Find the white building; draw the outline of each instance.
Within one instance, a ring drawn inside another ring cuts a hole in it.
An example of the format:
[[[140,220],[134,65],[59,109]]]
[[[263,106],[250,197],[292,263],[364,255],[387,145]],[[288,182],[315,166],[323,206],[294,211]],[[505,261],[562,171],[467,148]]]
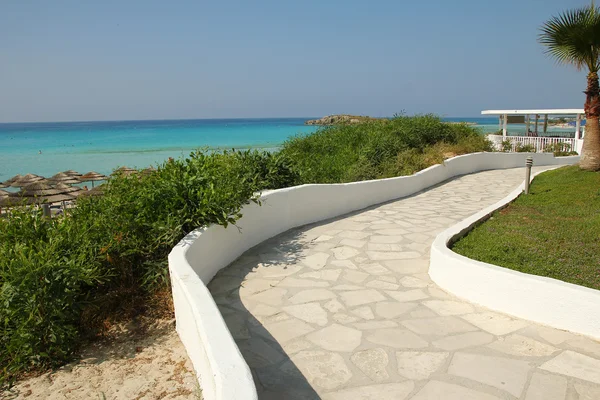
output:
[[[582,119],[585,114],[583,109],[530,109],[526,110],[486,110],[482,111],[482,115],[499,115],[499,128],[502,132],[502,135],[488,135],[491,141],[499,148],[503,147],[502,142],[511,144],[513,152],[517,147],[529,145],[533,147],[536,152],[542,152],[550,145],[557,143],[564,143],[568,144],[570,150],[576,150],[580,155],[583,142],[583,133],[581,123]],[[564,133],[557,136],[549,137],[547,129],[549,116],[556,117],[575,117],[574,135],[568,135]],[[512,124],[525,125],[524,135],[510,134],[508,126]]]

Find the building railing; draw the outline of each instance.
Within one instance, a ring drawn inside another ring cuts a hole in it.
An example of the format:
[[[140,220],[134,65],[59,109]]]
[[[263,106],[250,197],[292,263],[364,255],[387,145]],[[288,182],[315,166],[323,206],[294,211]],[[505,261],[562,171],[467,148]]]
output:
[[[497,150],[514,152],[526,147],[532,147],[532,152],[543,152],[548,151],[548,148],[558,143],[564,143],[569,146],[563,150],[567,151],[576,151],[580,154],[580,145],[581,139],[558,137],[538,137],[516,136],[508,136],[504,137],[501,135],[488,135],[488,137],[494,144]],[[510,149],[508,149],[503,145],[503,141],[507,141],[510,142]]]

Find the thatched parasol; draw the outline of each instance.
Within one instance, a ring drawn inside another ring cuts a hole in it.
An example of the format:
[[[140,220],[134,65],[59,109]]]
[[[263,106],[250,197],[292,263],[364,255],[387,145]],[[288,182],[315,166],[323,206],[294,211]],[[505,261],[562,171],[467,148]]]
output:
[[[104,194],[104,185],[100,185],[100,186],[93,188],[89,190],[81,190],[83,191],[77,193],[78,198],[79,197],[84,197],[99,196]]]
[[[2,198],[7,197],[10,193],[6,191],[2,190],[0,190],[0,198]]]
[[[14,179],[18,176],[13,177],[11,180],[10,186],[13,187],[23,187],[35,182],[42,181],[46,178],[33,174],[27,174],[23,176],[22,176],[18,179]]]
[[[67,193],[77,197],[78,193],[83,191],[84,190],[80,188],[75,186],[70,186],[67,184],[60,182],[62,183],[55,184],[53,187],[62,191],[62,193]]]
[[[114,171],[111,175],[117,175],[121,174],[126,175],[130,175],[138,172],[137,170],[126,166],[122,166]]]
[[[9,187],[12,183],[17,181],[23,178],[23,176],[19,174],[18,174],[3,182],[3,186],[5,187]]]
[[[23,196],[27,197],[32,196],[43,196],[59,194],[64,193],[60,189],[56,189],[49,183],[45,181],[43,182],[34,182],[24,186],[22,188],[19,192],[15,193],[15,195],[23,197]]]
[[[78,171],[70,170],[66,170],[68,171],[64,171],[61,173],[71,176],[78,177],[82,176],[82,174],[77,172]]]
[[[68,174],[63,173],[59,173],[55,175],[48,179],[48,181],[52,183],[57,183],[72,184],[80,183],[79,179],[76,178],[78,177],[68,175]]]
[[[157,171],[153,166],[149,166],[151,167],[146,168],[141,171],[141,174],[145,176],[149,175]]]
[[[11,183],[15,181],[19,180],[23,178],[23,175],[19,174],[18,174],[5,181],[4,183]]]
[[[74,196],[64,192],[62,189],[53,188],[48,182],[34,182],[23,187],[19,192],[13,193],[9,193],[7,196],[0,199],[0,205],[6,206],[10,206],[26,204],[31,204],[54,203],[69,200],[73,200]]]
[[[106,176],[93,171],[91,171],[83,175],[78,178],[80,182],[86,182],[91,181],[92,183],[92,187],[94,187],[94,182],[97,181],[101,181],[106,180],[109,178]]]

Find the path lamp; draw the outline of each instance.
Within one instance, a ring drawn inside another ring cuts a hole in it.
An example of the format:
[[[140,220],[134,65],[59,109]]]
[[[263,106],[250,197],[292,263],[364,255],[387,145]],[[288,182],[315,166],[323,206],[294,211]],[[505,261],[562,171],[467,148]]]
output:
[[[532,156],[528,156],[526,160],[526,166],[525,175],[526,173],[525,180],[525,194],[529,194],[530,183],[531,177],[531,170],[533,162],[533,158]]]

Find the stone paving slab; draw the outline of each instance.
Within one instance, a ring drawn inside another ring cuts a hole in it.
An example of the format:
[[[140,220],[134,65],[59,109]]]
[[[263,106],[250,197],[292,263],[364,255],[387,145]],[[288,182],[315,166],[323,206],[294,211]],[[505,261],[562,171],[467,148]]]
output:
[[[557,400],[600,399],[600,343],[589,338],[496,313],[456,298],[437,287],[427,276],[429,248],[436,235],[449,226],[502,199],[523,181],[524,169],[488,171],[460,177],[418,194],[333,220],[292,230],[270,240],[249,251],[215,277],[209,287],[240,349],[251,369],[261,399],[341,399],[490,400],[494,399]]]

